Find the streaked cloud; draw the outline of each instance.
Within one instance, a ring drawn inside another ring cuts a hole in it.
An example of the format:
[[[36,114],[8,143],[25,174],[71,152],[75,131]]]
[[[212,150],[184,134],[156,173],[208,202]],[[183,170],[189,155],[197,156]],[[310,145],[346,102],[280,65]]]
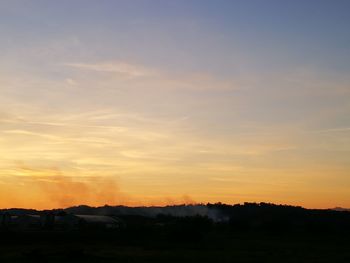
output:
[[[238,80],[226,79],[219,79],[209,74],[204,73],[180,74],[176,74],[153,68],[140,65],[122,62],[101,62],[97,63],[65,63],[64,65],[80,71],[94,71],[97,73],[105,73],[115,76],[109,79],[112,85],[118,83],[118,81],[126,80],[131,89],[134,87],[139,88],[141,87],[149,89],[159,88],[160,89],[176,89],[205,90],[230,90],[239,88],[239,84]],[[72,83],[71,78],[69,83]]]
[[[151,76],[156,74],[156,72],[147,68],[127,63],[121,62],[116,62],[112,63],[98,63],[94,64],[74,63],[68,63],[64,65],[75,68],[84,70],[88,70],[100,72],[115,73],[127,76],[132,78],[143,77]]]

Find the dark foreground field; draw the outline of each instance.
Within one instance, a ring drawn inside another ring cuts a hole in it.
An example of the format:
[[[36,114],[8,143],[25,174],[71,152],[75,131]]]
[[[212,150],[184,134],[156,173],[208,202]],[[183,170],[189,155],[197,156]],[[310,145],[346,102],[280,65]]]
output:
[[[73,214],[108,215],[115,216],[120,224],[113,228],[106,228],[102,225],[79,225],[72,228],[56,227],[55,224],[30,227],[22,228],[18,225],[5,224],[0,230],[0,263],[33,262],[85,262],[224,262],[311,262],[350,263],[350,213],[346,211],[320,210],[310,210],[298,207],[263,204],[223,205],[180,206],[161,208],[141,208],[107,207],[98,208],[82,207],[72,208],[65,211],[48,211],[44,212],[16,210],[3,211],[4,215],[11,212],[18,219],[52,218],[45,215],[66,213],[66,217],[71,218]],[[191,211],[202,211],[202,215],[187,215]],[[22,214],[37,213],[39,216],[19,216]]]
[[[154,234],[145,232],[140,234],[115,232],[103,233],[90,232],[80,233],[10,233],[2,233],[0,251],[0,262],[115,262],[350,262],[350,237],[345,235],[336,235],[317,233],[300,234],[262,233],[235,233],[212,230],[199,237],[179,236],[175,233],[170,234],[158,233]]]

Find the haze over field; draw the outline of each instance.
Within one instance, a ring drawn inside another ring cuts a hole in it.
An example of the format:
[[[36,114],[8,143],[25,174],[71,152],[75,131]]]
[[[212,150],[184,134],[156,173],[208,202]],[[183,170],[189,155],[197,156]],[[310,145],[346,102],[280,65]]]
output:
[[[19,207],[43,209],[85,204],[96,206],[107,204],[135,206],[209,202],[268,202],[300,205],[311,208],[350,207],[350,66],[349,1],[335,0],[280,1],[168,0],[112,1],[69,0],[53,1],[33,0],[29,1],[1,0],[0,8],[0,208]]]

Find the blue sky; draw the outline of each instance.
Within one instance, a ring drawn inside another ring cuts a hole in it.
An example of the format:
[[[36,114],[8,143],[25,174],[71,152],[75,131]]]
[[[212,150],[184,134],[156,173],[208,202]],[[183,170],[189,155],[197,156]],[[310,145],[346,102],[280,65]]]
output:
[[[87,49],[92,48],[90,56],[108,59],[112,54],[119,57],[143,60],[140,62],[181,69],[196,70],[200,68],[220,74],[232,74],[232,70],[242,67],[254,70],[268,69],[277,70],[284,67],[313,66],[334,70],[348,70],[349,38],[348,30],[349,20],[348,11],[349,1],[172,1],[62,1],[58,2],[48,1],[2,1],[1,30],[6,40],[2,42],[2,49],[11,48],[25,44],[29,46],[67,38],[77,38],[84,43]],[[241,66],[235,61],[243,59],[244,61]]]

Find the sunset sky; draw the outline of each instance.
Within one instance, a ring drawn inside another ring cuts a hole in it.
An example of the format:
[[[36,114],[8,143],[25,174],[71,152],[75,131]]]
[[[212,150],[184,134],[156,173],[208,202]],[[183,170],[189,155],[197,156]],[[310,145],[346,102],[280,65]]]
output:
[[[350,207],[350,0],[320,0],[210,0],[102,0],[0,0],[0,208],[19,207],[44,209],[82,204],[95,205],[158,205],[207,202],[272,202],[316,208]]]

